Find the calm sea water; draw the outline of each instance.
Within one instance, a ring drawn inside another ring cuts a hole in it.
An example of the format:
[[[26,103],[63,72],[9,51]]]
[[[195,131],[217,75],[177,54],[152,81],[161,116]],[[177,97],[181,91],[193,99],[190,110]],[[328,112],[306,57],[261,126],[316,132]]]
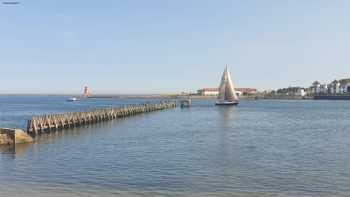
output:
[[[144,114],[94,125],[42,135],[32,144],[0,148],[0,196],[350,196],[350,101],[275,101],[271,100],[244,101],[237,107],[214,107],[214,101],[195,100],[192,107],[188,109],[172,109]],[[154,100],[89,99],[74,103],[66,102],[64,97],[9,97],[1,96],[0,101],[0,127],[25,127],[25,120],[37,114],[79,111],[93,108],[158,101]]]

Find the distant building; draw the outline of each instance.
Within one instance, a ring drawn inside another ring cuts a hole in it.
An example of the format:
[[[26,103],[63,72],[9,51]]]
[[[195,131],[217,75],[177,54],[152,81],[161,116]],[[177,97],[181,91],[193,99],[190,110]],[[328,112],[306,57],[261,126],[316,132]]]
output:
[[[256,94],[257,93],[257,89],[253,88],[235,88],[235,91],[240,92],[242,92],[242,94]]]
[[[196,92],[200,95],[205,96],[217,96],[219,93],[219,88],[202,88],[204,89],[200,89]]]
[[[199,89],[197,92],[197,94],[204,96],[217,96],[219,93],[219,88],[202,88],[204,89]],[[235,88],[236,93],[240,96],[240,95],[245,94],[255,94],[257,93],[257,89],[253,88]]]
[[[203,88],[198,90],[197,89],[197,94],[204,96],[217,96],[219,93],[219,88]]]
[[[326,94],[328,93],[328,85],[326,84],[321,84],[320,87],[319,93]]]
[[[243,93],[241,91],[235,90],[236,94],[238,97],[242,95]]]
[[[304,88],[299,88],[296,93],[297,96],[302,96],[302,97],[306,96],[306,92]]]
[[[345,86],[345,92],[350,93],[350,82],[348,82]]]
[[[277,90],[275,93],[275,94],[280,95],[295,96],[299,96],[303,97],[307,95],[307,91],[311,91],[309,90],[305,90],[305,88],[301,87],[293,87],[291,86],[287,88],[282,88]]]
[[[329,93],[332,94],[338,94],[340,90],[340,84],[338,80],[336,80],[332,81],[329,85]]]
[[[323,95],[327,94],[328,95],[341,94],[350,93],[350,79],[342,79],[340,80],[335,80],[333,81],[329,84],[321,84],[317,81],[315,81],[309,89],[310,89],[312,94],[317,95]]]
[[[312,86],[310,88],[312,94],[317,94],[320,90],[320,83],[318,81],[314,81],[316,82],[313,82]]]

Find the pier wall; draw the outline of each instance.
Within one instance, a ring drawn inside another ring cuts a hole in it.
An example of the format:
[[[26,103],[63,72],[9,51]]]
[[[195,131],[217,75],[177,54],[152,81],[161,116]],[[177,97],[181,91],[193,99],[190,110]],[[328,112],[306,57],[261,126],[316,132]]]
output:
[[[106,121],[118,118],[121,118],[138,114],[143,113],[161,110],[176,107],[176,102],[162,102],[158,104],[151,104],[131,105],[122,107],[114,108],[98,109],[90,111],[80,112],[75,112],[59,114],[38,116],[34,117],[27,122],[27,133],[32,135],[36,135],[45,132],[60,130],[61,129],[78,127],[83,125],[94,124],[99,122]]]
[[[350,100],[350,95],[348,94],[344,95],[315,95],[313,98],[316,100]]]

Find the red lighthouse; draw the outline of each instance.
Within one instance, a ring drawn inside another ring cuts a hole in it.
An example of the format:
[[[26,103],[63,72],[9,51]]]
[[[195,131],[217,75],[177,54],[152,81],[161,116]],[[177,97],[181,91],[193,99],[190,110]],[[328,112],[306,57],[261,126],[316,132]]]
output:
[[[89,94],[88,86],[84,86],[84,90],[83,95],[85,97],[89,97],[90,93]]]

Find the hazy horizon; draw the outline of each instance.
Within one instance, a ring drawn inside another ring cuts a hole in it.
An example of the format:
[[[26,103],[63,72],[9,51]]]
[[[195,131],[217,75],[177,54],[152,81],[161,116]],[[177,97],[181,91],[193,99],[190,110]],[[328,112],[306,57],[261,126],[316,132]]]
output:
[[[350,77],[350,61],[347,54],[350,49],[350,12],[350,1],[341,0],[279,1],[275,0],[265,1],[238,1],[230,0],[208,1],[196,0],[162,1],[158,0],[142,1],[116,1],[108,0],[101,3],[97,2],[57,0],[51,1],[38,0],[34,2],[27,0],[21,0],[15,5],[0,4],[0,22],[1,26],[0,39],[0,67],[1,71],[0,84],[0,94],[81,94],[84,85],[88,85],[92,94],[148,94],[193,92],[201,88],[218,86],[225,64],[229,65],[233,81],[236,87],[249,87],[261,90],[281,88],[291,86],[310,86],[313,81],[328,82],[337,79]]]

